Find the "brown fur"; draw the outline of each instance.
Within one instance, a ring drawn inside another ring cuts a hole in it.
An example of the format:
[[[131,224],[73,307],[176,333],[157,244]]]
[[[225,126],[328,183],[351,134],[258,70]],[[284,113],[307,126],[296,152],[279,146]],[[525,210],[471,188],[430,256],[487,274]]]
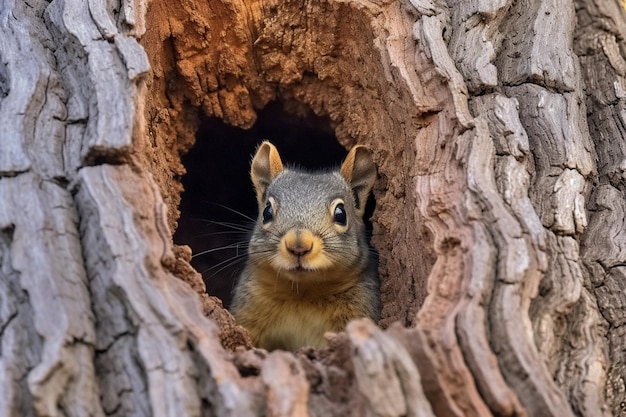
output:
[[[248,329],[251,338],[257,346],[270,350],[278,348],[289,350],[295,350],[303,346],[323,347],[325,343],[324,333],[328,331],[340,332],[349,321],[354,318],[370,316],[371,306],[366,305],[370,298],[364,286],[354,285],[360,277],[343,278],[343,285],[335,285],[332,278],[319,282],[314,286],[294,285],[277,280],[274,271],[266,271],[256,270],[255,280],[248,281],[245,291],[249,294],[246,304],[236,315],[238,322]]]

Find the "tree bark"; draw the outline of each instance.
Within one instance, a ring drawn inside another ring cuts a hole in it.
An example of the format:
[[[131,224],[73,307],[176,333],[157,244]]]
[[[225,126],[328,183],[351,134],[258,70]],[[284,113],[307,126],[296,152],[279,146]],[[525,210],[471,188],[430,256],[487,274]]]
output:
[[[100,0],[4,1],[0,6],[0,384],[0,415],[5,416],[198,416],[626,416],[626,111],[626,13],[618,2],[606,0],[492,1],[325,0],[317,2],[218,0],[127,0],[117,3]],[[329,336],[328,349],[295,352],[252,350],[244,332],[214,298],[206,296],[200,275],[189,266],[189,249],[172,245],[180,198],[181,155],[191,147],[202,116],[217,117],[234,126],[251,127],[259,109],[278,99],[294,113],[306,109],[329,118],[341,145],[367,144],[378,166],[373,242],[381,257],[383,317],[379,327],[365,319],[351,322],[344,333]]]

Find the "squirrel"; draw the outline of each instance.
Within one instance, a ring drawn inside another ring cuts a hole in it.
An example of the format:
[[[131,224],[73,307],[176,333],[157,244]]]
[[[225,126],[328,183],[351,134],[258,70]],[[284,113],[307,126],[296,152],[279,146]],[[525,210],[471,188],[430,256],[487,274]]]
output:
[[[326,344],[324,333],[328,331],[339,332],[353,318],[368,317],[379,322],[381,312],[379,282],[376,257],[371,254],[365,235],[363,216],[367,199],[377,175],[370,151],[366,147],[359,145],[352,147],[339,170],[312,172],[283,166],[278,150],[269,142],[265,141],[259,146],[251,164],[250,175],[256,192],[259,214],[249,242],[247,261],[235,287],[231,310],[238,323],[247,329],[255,346],[269,350],[280,349],[294,351],[304,346],[320,348]]]

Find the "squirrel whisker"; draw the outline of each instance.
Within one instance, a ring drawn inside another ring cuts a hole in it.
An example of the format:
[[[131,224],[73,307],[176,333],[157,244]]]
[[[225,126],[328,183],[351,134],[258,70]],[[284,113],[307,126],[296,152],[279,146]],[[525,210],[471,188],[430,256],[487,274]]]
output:
[[[246,254],[239,254],[241,255],[236,255],[216,264],[209,268],[200,271],[201,274],[212,271],[212,274],[208,278],[212,278],[218,274],[222,271],[246,259]],[[213,271],[216,268],[220,268],[216,271]]]

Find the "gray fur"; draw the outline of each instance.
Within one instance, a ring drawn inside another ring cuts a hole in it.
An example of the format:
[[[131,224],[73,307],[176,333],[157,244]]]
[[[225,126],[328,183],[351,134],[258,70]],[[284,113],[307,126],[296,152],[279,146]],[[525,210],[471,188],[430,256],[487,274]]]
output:
[[[278,253],[281,239],[289,230],[309,230],[322,240],[324,253],[332,262],[332,270],[346,276],[359,278],[350,293],[359,294],[358,299],[348,297],[346,302],[352,303],[375,321],[379,321],[381,312],[379,282],[377,272],[377,257],[371,253],[367,243],[362,215],[364,207],[357,207],[355,192],[366,198],[375,180],[375,170],[368,151],[361,147],[351,154],[354,164],[340,170],[316,172],[310,172],[293,168],[284,168],[274,147],[269,144],[262,144],[252,164],[251,175],[256,188],[259,211],[257,221],[250,239],[246,266],[239,278],[233,298],[232,309],[236,317],[239,309],[243,309],[254,294],[255,273],[259,268],[268,266],[271,257]],[[345,230],[334,226],[331,213],[332,203],[337,199],[342,199],[347,217]],[[271,197],[275,203],[273,220],[264,226],[262,213]],[[319,275],[320,289],[324,284],[325,270],[320,270]],[[351,185],[342,174],[346,169],[355,184]],[[275,276],[285,276],[284,272],[277,271]],[[360,152],[355,160],[356,151]],[[357,191],[352,187],[361,187]]]

